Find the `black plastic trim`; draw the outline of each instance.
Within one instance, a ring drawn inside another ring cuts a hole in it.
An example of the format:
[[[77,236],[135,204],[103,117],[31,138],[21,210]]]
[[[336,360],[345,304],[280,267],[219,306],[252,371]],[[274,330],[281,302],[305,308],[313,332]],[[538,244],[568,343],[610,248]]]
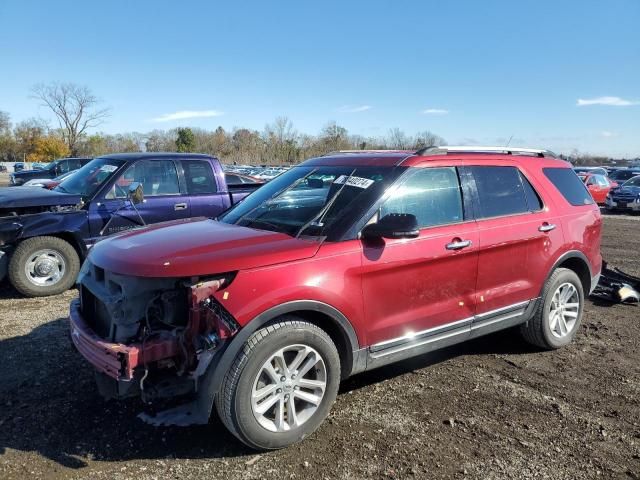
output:
[[[595,286],[593,282],[594,277],[598,276],[599,279],[599,273],[594,274],[589,261],[585,254],[580,251],[576,250],[571,250],[563,254],[555,261],[553,265],[550,269],[541,288],[540,293],[541,296],[544,289],[544,286],[553,273],[559,266],[563,262],[568,259],[573,258],[578,258],[583,261],[586,265],[588,269],[589,273],[589,277],[592,283],[590,286],[590,290],[594,290]]]

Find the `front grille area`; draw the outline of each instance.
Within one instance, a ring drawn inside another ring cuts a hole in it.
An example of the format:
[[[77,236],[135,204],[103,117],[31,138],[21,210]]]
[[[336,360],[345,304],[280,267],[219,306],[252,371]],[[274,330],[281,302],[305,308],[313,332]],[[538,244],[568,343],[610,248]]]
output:
[[[96,297],[93,293],[86,288],[81,288],[81,310],[86,323],[96,334],[105,339],[110,339],[111,327],[111,319],[108,311],[103,302]]]
[[[96,266],[88,258],[83,265],[79,275],[78,282],[80,287],[81,309],[85,322],[98,336],[107,341],[126,344],[137,341],[145,321],[148,307],[159,298],[167,297],[167,306],[163,310],[167,315],[162,318],[166,321],[167,317],[180,316],[186,311],[186,297],[171,294],[179,289],[180,279],[146,278],[117,274]]]

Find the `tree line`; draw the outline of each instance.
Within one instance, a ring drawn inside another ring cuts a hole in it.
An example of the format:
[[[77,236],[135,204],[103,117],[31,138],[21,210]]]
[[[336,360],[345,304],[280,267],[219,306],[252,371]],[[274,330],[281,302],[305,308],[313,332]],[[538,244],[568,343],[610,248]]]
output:
[[[376,137],[353,134],[335,122],[328,122],[316,136],[299,132],[288,117],[278,117],[261,131],[245,128],[235,128],[227,130],[220,126],[213,130],[198,128],[181,127],[167,130],[155,130],[145,133],[134,132],[111,134],[90,131],[98,128],[110,114],[110,110],[102,107],[98,98],[86,87],[70,84],[53,83],[46,85],[40,84],[32,87],[32,97],[52,112],[57,124],[52,126],[47,122],[35,117],[12,125],[9,113],[0,110],[0,161],[17,161],[46,162],[66,156],[82,156],[93,157],[111,153],[146,151],[153,152],[168,151],[205,153],[217,156],[225,163],[250,164],[292,164],[311,157],[339,150],[392,149],[413,149],[447,144],[443,138],[427,130],[415,135],[409,135],[397,128],[390,129],[385,135]]]

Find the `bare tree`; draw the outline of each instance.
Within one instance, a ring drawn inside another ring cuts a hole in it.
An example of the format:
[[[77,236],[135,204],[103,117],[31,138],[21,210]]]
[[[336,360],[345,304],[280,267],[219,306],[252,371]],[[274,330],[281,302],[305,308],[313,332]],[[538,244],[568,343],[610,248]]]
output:
[[[427,130],[417,134],[415,140],[415,148],[417,149],[436,146],[441,146],[446,144],[445,140],[441,137]]]
[[[403,150],[409,148],[412,142],[412,141],[403,131],[396,127],[389,130],[387,141],[387,144],[390,148],[395,149]]]
[[[11,127],[10,115],[6,112],[2,111],[0,111],[0,134],[2,134],[6,133],[10,131]]]
[[[32,89],[33,97],[39,100],[55,114],[64,140],[73,154],[76,154],[78,141],[87,130],[101,125],[109,114],[109,108],[98,108],[100,101],[87,87],[69,83],[52,83],[47,85],[43,84],[35,85]]]
[[[265,141],[268,146],[267,153],[271,158],[267,160],[271,163],[278,162],[284,162],[288,163],[297,160],[297,142],[298,134],[295,129],[292,122],[286,117],[277,117],[273,123],[266,125],[263,135]]]

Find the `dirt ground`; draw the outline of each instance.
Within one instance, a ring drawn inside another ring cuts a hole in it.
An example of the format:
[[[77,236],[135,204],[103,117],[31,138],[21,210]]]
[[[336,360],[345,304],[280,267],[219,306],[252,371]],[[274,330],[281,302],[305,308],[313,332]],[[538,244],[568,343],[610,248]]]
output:
[[[330,417],[312,437],[288,449],[259,455],[241,446],[215,419],[210,426],[186,428],[153,428],[135,418],[140,406],[134,401],[122,403],[104,401],[98,396],[90,368],[71,347],[66,322],[67,306],[76,291],[45,299],[24,299],[4,283],[0,288],[0,479],[37,478],[72,479],[237,478],[249,479],[344,478],[542,478],[565,479],[598,478],[640,479],[640,307],[588,303],[582,328],[574,344],[560,351],[540,352],[526,345],[512,332],[503,332],[393,366],[357,376],[344,382]],[[636,275],[640,274],[640,217],[608,216],[605,221],[603,253],[608,261]]]

